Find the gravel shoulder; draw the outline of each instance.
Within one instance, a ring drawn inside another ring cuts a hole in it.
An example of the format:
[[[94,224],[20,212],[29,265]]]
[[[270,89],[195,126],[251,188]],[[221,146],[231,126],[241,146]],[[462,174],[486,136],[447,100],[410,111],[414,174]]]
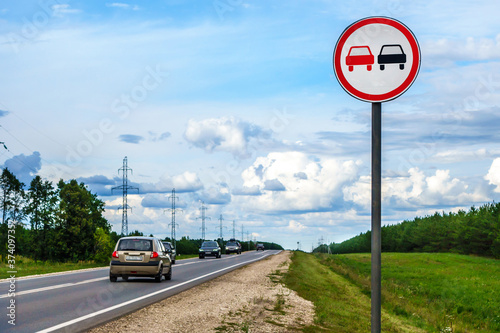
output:
[[[130,332],[134,331],[147,332],[263,332],[292,332],[297,331],[306,326],[313,324],[314,314],[314,307],[312,303],[299,297],[295,292],[285,287],[279,282],[282,273],[289,268],[291,252],[283,251],[278,254],[246,266],[186,291],[144,308],[121,318],[89,331],[93,333],[114,332]]]

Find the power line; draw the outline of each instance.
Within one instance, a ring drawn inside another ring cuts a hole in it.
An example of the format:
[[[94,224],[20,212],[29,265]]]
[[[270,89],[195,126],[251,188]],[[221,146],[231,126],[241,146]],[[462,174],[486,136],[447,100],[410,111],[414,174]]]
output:
[[[201,203],[202,205],[200,209],[201,213],[201,217],[197,217],[202,219],[202,228],[201,226],[202,233],[202,241],[206,240],[205,239],[205,228],[206,230],[205,221],[207,219],[211,219],[210,217],[206,217],[205,213],[207,209],[207,207],[205,207],[203,200]]]
[[[219,220],[220,224],[219,228],[220,228],[219,238],[222,240],[223,238],[223,228],[227,228],[222,224],[223,218],[222,214],[220,214]]]
[[[175,215],[177,210],[180,210],[175,208],[175,201],[180,198],[175,196],[175,188],[172,189],[172,195],[168,197],[172,202],[172,208],[166,210],[170,210],[172,215],[172,222],[168,225],[171,225],[171,240],[173,244],[174,249],[176,249],[176,226],[178,226],[178,225],[175,221]]]
[[[235,221],[234,219],[233,221],[233,229],[232,227],[233,235],[233,239],[236,239],[235,232],[236,232]]]
[[[122,195],[123,201],[122,206],[118,207],[118,210],[122,208],[122,223],[121,234],[127,237],[128,233],[128,215],[127,213],[128,209],[131,209],[127,202],[127,195],[129,190],[135,190],[135,189],[139,192],[139,188],[128,185],[128,171],[132,172],[132,168],[128,168],[127,155],[123,160],[123,164],[122,168],[118,169],[118,173],[122,170],[123,177],[122,181],[122,185],[118,186],[112,188],[112,192],[116,189],[122,190]]]

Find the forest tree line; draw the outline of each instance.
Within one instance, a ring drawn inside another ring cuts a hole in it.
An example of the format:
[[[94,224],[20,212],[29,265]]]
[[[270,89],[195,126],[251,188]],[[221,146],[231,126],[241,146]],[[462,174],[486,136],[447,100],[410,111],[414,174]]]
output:
[[[500,258],[500,203],[489,203],[477,208],[472,206],[468,212],[461,210],[456,213],[436,213],[430,216],[416,218],[410,221],[406,220],[399,224],[384,226],[381,229],[382,252],[447,252],[485,256],[489,257]],[[341,243],[333,243],[329,245],[331,253],[364,253],[371,252],[371,232],[368,231]],[[328,252],[327,244],[324,244],[315,249],[315,252]]]
[[[89,191],[84,183],[79,183],[74,179],[67,182],[60,180],[55,187],[52,182],[43,179],[39,176],[34,177],[27,188],[11,171],[4,167],[0,176],[0,208],[2,212],[2,218],[0,226],[0,254],[1,262],[6,262],[8,255],[13,248],[8,246],[8,232],[9,226],[15,226],[15,254],[30,258],[36,261],[73,262],[93,260],[102,263],[108,263],[114,247],[120,235],[111,230],[111,226],[103,216],[106,204],[95,195]],[[198,250],[203,240],[184,237],[176,241],[177,253],[182,254],[198,254]],[[243,251],[255,249],[255,242],[242,242]],[[266,249],[283,249],[280,245],[273,243],[265,243]],[[143,236],[142,232],[135,230],[128,236]],[[225,241],[218,238],[219,245],[223,248]],[[172,241],[167,236],[166,241]]]
[[[7,231],[10,225],[15,228],[15,253],[36,260],[45,261],[49,260],[58,262],[95,260],[100,262],[109,259],[109,254],[119,236],[111,232],[111,226],[103,216],[104,208],[104,202],[97,198],[97,195],[90,192],[83,183],[79,183],[74,179],[67,182],[60,180],[55,187],[52,182],[43,179],[39,176],[35,176],[25,191],[25,184],[18,180],[15,175],[5,167],[0,176],[0,208],[2,212],[2,219],[0,227],[0,255],[4,263],[9,249],[7,245]]]

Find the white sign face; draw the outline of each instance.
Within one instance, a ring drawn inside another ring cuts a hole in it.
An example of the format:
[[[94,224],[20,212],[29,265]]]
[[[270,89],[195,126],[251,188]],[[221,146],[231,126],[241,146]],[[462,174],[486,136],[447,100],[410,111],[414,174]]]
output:
[[[335,74],[339,82],[346,91],[353,96],[364,101],[373,102],[384,102],[398,97],[409,88],[417,76],[420,66],[420,50],[416,39],[409,29],[401,23],[393,19],[382,17],[371,17],[356,22],[347,28],[338,40],[334,53],[333,62]]]

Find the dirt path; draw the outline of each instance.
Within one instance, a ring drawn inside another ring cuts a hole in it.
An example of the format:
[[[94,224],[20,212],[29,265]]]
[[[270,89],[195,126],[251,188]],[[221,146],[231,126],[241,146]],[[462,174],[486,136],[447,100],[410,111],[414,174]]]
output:
[[[145,308],[117,320],[91,330],[92,333],[119,332],[241,332],[293,332],[305,326],[313,323],[314,313],[314,308],[312,303],[297,296],[295,292],[288,289],[278,282],[282,272],[287,270],[290,262],[290,252],[284,251],[281,253],[244,267]]]

